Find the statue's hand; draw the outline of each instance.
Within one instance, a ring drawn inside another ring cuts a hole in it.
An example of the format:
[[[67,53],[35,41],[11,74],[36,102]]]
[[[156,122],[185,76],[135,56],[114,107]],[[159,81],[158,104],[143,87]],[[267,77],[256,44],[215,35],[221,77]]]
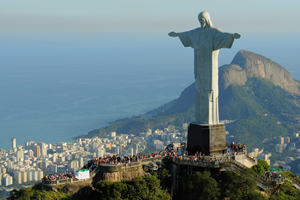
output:
[[[178,36],[177,32],[172,31],[172,33],[171,31],[168,35],[171,37],[177,37]]]
[[[234,39],[238,39],[242,36],[240,34],[236,33],[234,33],[233,36]]]

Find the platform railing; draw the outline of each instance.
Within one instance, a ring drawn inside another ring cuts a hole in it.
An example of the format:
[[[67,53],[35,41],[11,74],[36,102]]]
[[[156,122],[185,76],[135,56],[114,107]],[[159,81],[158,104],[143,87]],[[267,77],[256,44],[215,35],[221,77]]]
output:
[[[80,180],[73,178],[69,178],[65,179],[62,179],[54,181],[50,181],[42,180],[42,184],[45,185],[57,185],[64,184],[69,182],[69,183],[81,181],[86,181],[84,180]],[[165,158],[167,156],[158,156],[160,157],[155,157],[140,159],[140,160],[136,162],[120,164],[123,166],[131,167],[132,165],[136,165],[138,163],[142,164],[145,163],[157,160],[161,160]],[[101,166],[106,164],[103,164],[98,166],[90,173],[90,177],[89,179],[93,178],[101,169]]]
[[[232,167],[242,172],[245,170],[246,166],[239,162],[229,157],[224,158],[219,161],[210,161],[210,162],[206,160],[202,161],[194,161],[181,159],[174,157],[169,157],[168,159],[173,162],[180,165],[188,165],[204,167],[215,168],[230,168]],[[267,178],[257,173],[253,172],[251,177],[257,182],[261,184],[259,185],[264,185],[264,188],[268,188],[269,189],[274,187],[274,182],[275,184],[284,182],[285,178],[284,177],[272,178]]]
[[[125,165],[129,167],[132,165],[136,165],[138,163],[142,164],[145,163],[157,160],[167,159],[174,163],[181,165],[186,165],[203,167],[214,168],[224,168],[224,169],[233,167],[234,168],[242,172],[247,167],[241,163],[235,160],[229,156],[217,161],[208,159],[194,161],[190,161],[191,157],[185,157],[182,159],[175,157],[163,156],[159,156],[161,157],[156,157],[141,159],[137,162],[133,162],[133,164],[129,163]],[[267,178],[257,173],[253,173],[253,178],[257,181],[255,182],[259,182],[267,187],[271,186],[274,182],[278,183],[284,181],[284,177],[276,178]],[[69,179],[65,179],[54,181],[47,181],[43,180],[41,184],[48,185],[57,185],[64,184],[70,182],[70,183],[80,181],[86,181],[84,180],[78,180],[74,178],[67,178]],[[101,169],[101,165],[98,166],[98,167],[93,170],[90,174],[90,178],[93,178]]]

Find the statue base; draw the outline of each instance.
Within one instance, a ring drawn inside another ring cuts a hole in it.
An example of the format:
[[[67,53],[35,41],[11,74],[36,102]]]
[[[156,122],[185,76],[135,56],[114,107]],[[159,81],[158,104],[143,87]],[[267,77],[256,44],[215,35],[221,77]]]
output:
[[[207,157],[211,154],[215,155],[216,154],[222,154],[226,153],[226,145],[225,128],[224,124],[196,124],[190,123],[188,130],[187,146],[188,154],[190,155],[194,155],[197,151],[202,154],[204,153]]]

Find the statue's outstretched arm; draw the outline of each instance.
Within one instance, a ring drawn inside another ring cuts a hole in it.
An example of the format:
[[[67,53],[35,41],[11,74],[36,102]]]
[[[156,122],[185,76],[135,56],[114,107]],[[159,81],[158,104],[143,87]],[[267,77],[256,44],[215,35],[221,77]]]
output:
[[[235,39],[237,39],[241,38],[241,35],[237,33],[235,33],[231,36]]]
[[[173,31],[168,34],[170,37],[177,37],[178,35],[178,33]]]

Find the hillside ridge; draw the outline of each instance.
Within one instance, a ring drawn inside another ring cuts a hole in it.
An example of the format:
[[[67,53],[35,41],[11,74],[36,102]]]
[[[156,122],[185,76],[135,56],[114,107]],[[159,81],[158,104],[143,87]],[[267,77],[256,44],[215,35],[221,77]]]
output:
[[[265,57],[261,55],[245,50],[240,50],[235,56],[232,61],[231,64],[222,66],[219,70],[219,82],[221,83],[220,88],[226,90],[229,85],[243,86],[247,82],[248,78],[253,77],[260,77],[289,92],[290,93],[300,95],[299,86],[300,86],[299,81],[293,79],[289,72],[280,65]]]

